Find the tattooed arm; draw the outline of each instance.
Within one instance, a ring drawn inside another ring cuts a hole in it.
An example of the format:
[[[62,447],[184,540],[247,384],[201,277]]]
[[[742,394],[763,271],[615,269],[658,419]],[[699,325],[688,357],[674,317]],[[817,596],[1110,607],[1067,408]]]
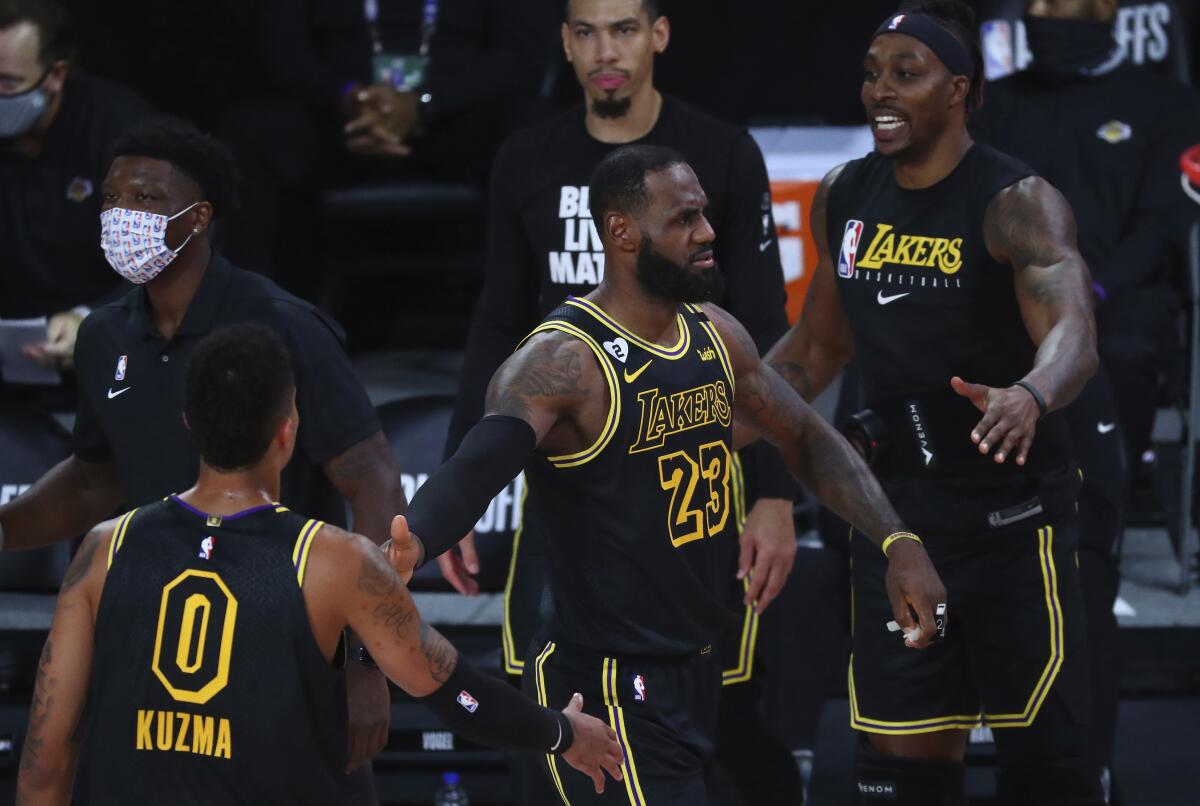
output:
[[[984,413],[970,436],[984,454],[993,451],[997,463],[1015,452],[1016,462],[1023,465],[1034,438],[1036,423],[1042,413],[1034,391],[1041,397],[1046,411],[1058,410],[1074,400],[1098,365],[1090,273],[1077,249],[1075,221],[1067,201],[1052,185],[1038,177],[1028,177],[1000,191],[988,205],[984,220],[985,242],[991,256],[1013,267],[1016,294],[1025,327],[1037,349],[1033,369],[1015,382],[1029,385],[992,388],[956,377],[951,380],[952,387]]]
[[[28,806],[36,804],[68,804],[70,800],[79,752],[86,727],[86,704],[92,661],[95,612],[106,571],[104,559],[115,522],[110,521],[97,527],[85,537],[63,580],[52,626],[43,649],[37,672],[28,728],[20,762],[16,803]]]
[[[907,531],[868,467],[852,446],[809,406],[781,376],[759,358],[754,343],[742,326],[721,308],[709,304],[704,308],[717,328],[729,352],[736,381],[734,416],[778,447],[795,476],[826,505],[878,546],[892,533]],[[918,615],[923,635],[921,646],[927,645],[933,631],[933,605],[946,601],[945,590],[921,544],[911,540],[899,540],[889,549],[888,590],[896,619],[905,629],[915,623],[909,612],[910,605]],[[762,596],[773,596],[784,584],[778,569],[772,568],[766,580],[752,573],[750,587],[763,590]]]
[[[839,165],[825,176],[814,196],[810,216],[810,227],[818,252],[818,262],[808,289],[800,318],[793,327],[768,353],[766,360],[806,401],[811,401],[825,389],[854,355],[853,336],[838,297],[834,264],[827,237],[826,216],[829,193],[844,167]]]
[[[383,433],[377,431],[349,448],[325,464],[323,468],[326,475],[346,500],[352,510],[354,529],[378,544],[387,540],[390,521],[394,514],[405,512],[406,502],[400,479],[400,470]]]
[[[551,454],[575,452],[595,440],[603,424],[608,395],[598,362],[585,343],[563,333],[552,332],[534,335],[501,366],[491,381],[485,406],[486,415],[464,438],[457,452],[431,476],[412,499],[407,515],[416,549],[412,559],[417,566],[427,558],[439,556],[462,538],[483,514],[492,498],[522,470],[536,448]]]

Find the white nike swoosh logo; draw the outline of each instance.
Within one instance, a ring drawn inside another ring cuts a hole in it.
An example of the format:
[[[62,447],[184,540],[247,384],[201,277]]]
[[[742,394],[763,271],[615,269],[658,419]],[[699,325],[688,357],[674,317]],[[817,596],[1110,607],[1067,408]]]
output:
[[[759,247],[760,251],[765,251],[770,245],[772,241],[769,239],[764,241],[760,242]]]
[[[1101,434],[1107,434],[1114,430],[1117,424],[1115,422],[1109,423],[1101,422],[1097,424],[1097,431]]]
[[[112,388],[110,387],[107,392],[107,396],[110,400],[117,397],[125,392],[130,390],[133,387],[126,387],[121,389],[114,392]]]
[[[889,296],[885,296],[882,291],[879,291],[877,295],[877,300],[880,305],[886,305],[903,297],[908,296],[910,292],[906,292]]]

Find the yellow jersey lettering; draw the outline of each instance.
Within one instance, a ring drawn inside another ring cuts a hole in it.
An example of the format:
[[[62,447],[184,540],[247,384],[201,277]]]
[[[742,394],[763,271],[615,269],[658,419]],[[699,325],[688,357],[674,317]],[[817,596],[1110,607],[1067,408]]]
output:
[[[185,712],[164,711],[137,709],[136,749],[181,752],[204,756],[232,759],[232,727],[229,719]]]
[[[154,750],[151,728],[154,718],[154,714],[153,710],[138,709],[137,714],[137,731],[136,750]]]
[[[876,232],[863,256],[857,260],[857,267],[864,269],[880,269],[886,264],[916,267],[937,267],[943,274],[955,274],[962,266],[961,250],[963,239],[925,236],[896,233],[892,225],[880,223],[876,225]]]
[[[193,730],[192,751],[197,754],[209,756],[213,755],[214,727],[214,719],[210,716],[196,715],[193,720]]]
[[[177,721],[176,732],[176,740],[173,750],[183,752],[190,752],[190,748],[187,743],[187,737],[188,727],[192,716],[188,713],[176,712],[175,715]]]
[[[174,722],[171,712],[167,712],[157,711],[156,716],[157,729],[156,732],[156,746],[158,750],[163,751],[171,750],[173,742],[173,734]]]
[[[219,723],[216,747],[214,755],[228,759],[231,759],[231,729],[229,720],[223,717]]]
[[[669,436],[691,429],[715,423],[727,426],[731,423],[731,410],[727,388],[723,379],[715,382],[664,397],[657,388],[646,390],[637,395],[641,410],[638,435],[628,452],[632,454],[662,447]]]

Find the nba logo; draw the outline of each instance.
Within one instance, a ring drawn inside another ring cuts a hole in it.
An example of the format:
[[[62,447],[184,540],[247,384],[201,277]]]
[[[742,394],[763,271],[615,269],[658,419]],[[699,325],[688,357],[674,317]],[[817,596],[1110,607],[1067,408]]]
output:
[[[644,678],[641,674],[635,674],[633,677],[633,681],[634,697],[635,701],[644,702],[646,699],[646,690]]]
[[[857,249],[863,228],[863,222],[858,220],[847,221],[838,259],[838,276],[848,278],[854,276]]]
[[[475,698],[466,691],[462,689],[456,697],[457,701],[464,709],[473,714],[477,710],[479,703]]]
[[[121,381],[125,379],[127,366],[127,355],[121,355],[118,359],[114,377],[116,381]]]
[[[903,14],[899,14],[892,19],[888,27],[888,30],[896,30],[903,21],[907,15]]]
[[[199,557],[206,560],[210,560],[215,546],[215,540],[213,536],[208,536],[203,539],[200,548]]]

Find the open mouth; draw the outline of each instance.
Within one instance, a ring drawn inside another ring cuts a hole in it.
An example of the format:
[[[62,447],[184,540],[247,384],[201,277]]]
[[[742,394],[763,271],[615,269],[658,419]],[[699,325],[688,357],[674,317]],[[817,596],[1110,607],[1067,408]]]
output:
[[[715,264],[714,253],[711,251],[706,251],[692,258],[691,264],[700,268],[712,268]]]

